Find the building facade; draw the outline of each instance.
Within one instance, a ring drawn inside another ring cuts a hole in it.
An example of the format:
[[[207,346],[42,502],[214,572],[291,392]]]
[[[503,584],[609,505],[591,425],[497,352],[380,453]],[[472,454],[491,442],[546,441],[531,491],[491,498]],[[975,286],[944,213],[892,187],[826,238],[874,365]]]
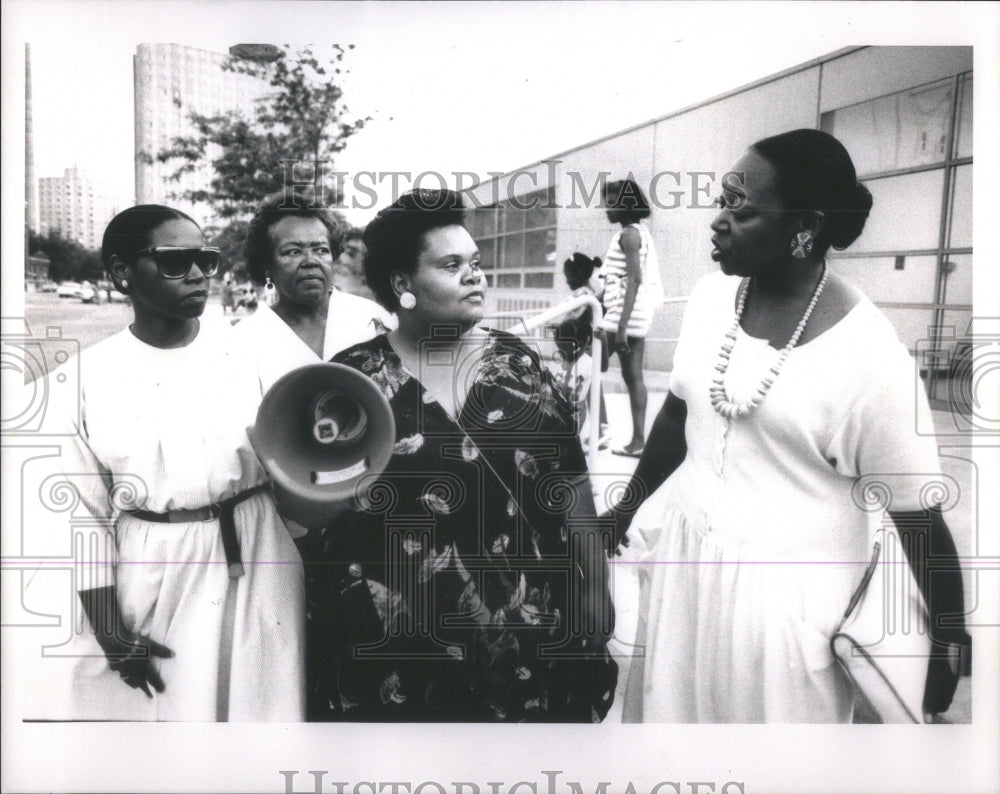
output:
[[[830,266],[863,290],[886,314],[910,351],[939,353],[945,362],[970,322],[972,305],[972,202],[973,56],[971,47],[858,47],[829,55],[688,108],[548,158],[482,184],[469,193],[473,234],[482,249],[495,311],[536,312],[567,295],[560,264],[575,251],[603,256],[613,231],[600,206],[600,183],[633,174],[654,205],[648,224],[655,241],[666,294],[676,299],[659,310],[647,343],[647,368],[669,370],[686,297],[703,275],[713,271],[709,224],[717,211],[710,200],[719,194],[721,177],[755,139],[797,128],[820,128],[837,136],[851,152],[860,178],[874,195],[874,208],[861,239],[843,253],[831,251]]]
[[[135,114],[135,181],[136,203],[165,203],[183,210],[199,221],[210,223],[205,205],[197,205],[172,197],[188,190],[208,189],[212,173],[207,163],[176,181],[169,179],[179,166],[178,162],[161,163],[157,159],[158,154],[168,148],[176,137],[192,134],[193,128],[190,121],[190,113],[206,115],[232,110],[248,113],[253,110],[255,100],[268,90],[267,82],[253,76],[225,71],[222,66],[229,60],[229,55],[176,44],[140,44],[133,58]]]
[[[44,235],[57,230],[66,238],[73,240],[90,249],[100,249],[104,228],[116,213],[116,201],[112,187],[95,179],[86,171],[74,167],[65,169],[63,177],[43,177],[38,182],[39,232]]]

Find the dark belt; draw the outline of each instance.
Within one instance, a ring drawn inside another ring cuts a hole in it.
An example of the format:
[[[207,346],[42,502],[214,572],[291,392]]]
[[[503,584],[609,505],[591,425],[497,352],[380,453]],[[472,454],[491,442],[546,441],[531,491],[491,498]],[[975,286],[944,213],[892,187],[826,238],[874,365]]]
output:
[[[218,520],[230,578],[236,579],[244,575],[245,571],[242,563],[239,542],[236,532],[234,513],[236,505],[267,489],[267,484],[261,484],[224,500],[201,508],[172,510],[161,513],[143,510],[128,511],[130,514],[140,519],[157,523],[188,523],[198,521],[209,521]]]

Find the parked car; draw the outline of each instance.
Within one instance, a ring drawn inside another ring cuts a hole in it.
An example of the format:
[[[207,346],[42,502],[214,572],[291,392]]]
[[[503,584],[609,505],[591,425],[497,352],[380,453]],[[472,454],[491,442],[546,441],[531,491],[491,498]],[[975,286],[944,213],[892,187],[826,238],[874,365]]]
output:
[[[75,282],[62,282],[57,286],[56,293],[59,298],[75,298],[79,297],[79,293],[80,285]]]

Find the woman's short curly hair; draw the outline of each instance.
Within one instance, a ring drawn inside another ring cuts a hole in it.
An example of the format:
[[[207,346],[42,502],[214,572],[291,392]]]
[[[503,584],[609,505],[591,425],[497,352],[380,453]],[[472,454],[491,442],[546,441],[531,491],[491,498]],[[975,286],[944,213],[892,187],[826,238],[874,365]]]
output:
[[[364,268],[367,282],[379,303],[392,312],[399,308],[398,299],[391,285],[392,272],[414,273],[424,242],[424,235],[433,229],[457,225],[465,226],[465,210],[460,194],[449,190],[417,190],[405,194],[387,207],[383,208],[365,229],[364,240],[367,250]]]
[[[299,217],[320,220],[327,229],[332,256],[335,260],[342,250],[342,240],[348,226],[338,215],[326,207],[315,205],[307,192],[296,191],[288,194],[284,191],[269,195],[259,206],[249,225],[245,249],[247,272],[256,284],[265,284],[273,253],[269,228],[287,217]]]

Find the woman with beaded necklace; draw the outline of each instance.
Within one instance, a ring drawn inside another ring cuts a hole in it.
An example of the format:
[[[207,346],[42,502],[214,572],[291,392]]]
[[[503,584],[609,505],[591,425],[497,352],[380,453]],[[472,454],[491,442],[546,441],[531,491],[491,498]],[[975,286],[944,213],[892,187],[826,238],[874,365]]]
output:
[[[713,258],[723,270],[700,281],[689,300],[674,361],[670,390],[630,486],[638,497],[614,512],[620,538],[627,526],[643,561],[638,644],[645,646],[645,658],[632,664],[625,701],[625,721],[670,722],[850,722],[854,692],[833,658],[828,642],[871,556],[872,513],[855,502],[856,486],[864,475],[878,475],[892,492],[890,515],[905,543],[922,543],[943,566],[924,595],[932,615],[964,613],[961,579],[954,544],[938,505],[922,504],[922,487],[941,473],[934,438],[915,434],[917,413],[929,422],[929,408],[912,361],[889,322],[870,301],[829,269],[824,257],[830,247],[845,248],[860,236],[873,202],[844,147],[829,134],[807,128],[757,141],[734,167],[712,225]],[[957,683],[943,650],[930,664],[924,703],[925,716],[947,710]],[[937,648],[969,644],[963,625],[931,630]]]

